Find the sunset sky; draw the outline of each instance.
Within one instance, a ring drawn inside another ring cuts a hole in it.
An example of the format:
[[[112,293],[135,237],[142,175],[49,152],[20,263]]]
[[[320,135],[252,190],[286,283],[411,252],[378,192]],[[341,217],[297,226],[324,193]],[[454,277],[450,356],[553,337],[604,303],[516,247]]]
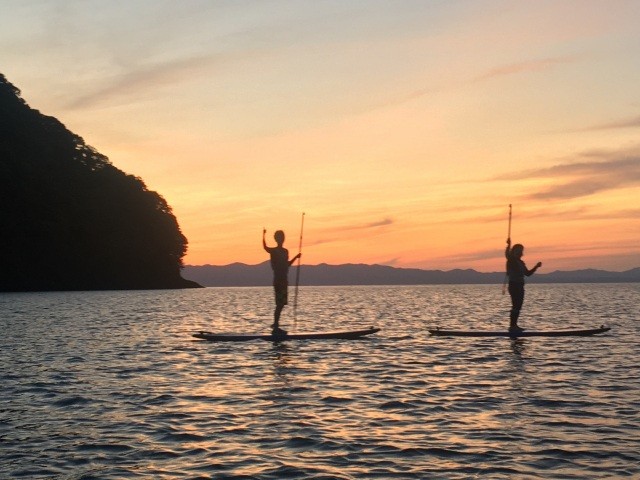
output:
[[[289,250],[297,253],[302,211],[305,215],[303,263],[362,263],[449,270],[457,267],[496,272],[504,268],[503,252],[508,228],[508,204],[513,204],[512,239],[525,245],[525,260],[530,266],[542,260],[542,272],[588,268],[626,270],[640,265],[640,1],[632,0],[405,0],[238,0],[234,1],[84,0],[0,0],[0,69],[31,107],[58,119],[125,172],[141,177],[149,188],[160,193],[171,206],[190,245],[184,264],[259,263],[268,259],[261,246],[262,230],[285,229]]]

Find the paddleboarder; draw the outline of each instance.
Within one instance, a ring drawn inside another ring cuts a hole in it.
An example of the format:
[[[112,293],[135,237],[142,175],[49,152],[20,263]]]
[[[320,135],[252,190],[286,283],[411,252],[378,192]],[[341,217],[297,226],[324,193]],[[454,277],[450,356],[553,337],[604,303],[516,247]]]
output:
[[[511,298],[512,306],[510,313],[510,322],[509,331],[516,332],[524,330],[517,325],[518,318],[523,304],[525,292],[524,290],[525,276],[530,276],[536,272],[543,264],[539,261],[532,269],[528,269],[522,258],[524,251],[524,246],[521,244],[515,244],[512,248],[510,236],[507,240],[507,246],[505,251],[505,255],[507,259],[506,266],[506,272],[509,280],[508,289]]]
[[[284,336],[287,332],[279,327],[280,316],[284,306],[288,304],[288,274],[289,268],[297,259],[301,257],[301,252],[294,257],[290,261],[288,257],[289,253],[287,249],[283,247],[285,239],[285,235],[283,231],[279,230],[274,233],[274,238],[277,244],[277,247],[268,247],[265,240],[266,229],[263,229],[263,235],[262,239],[263,247],[270,255],[270,260],[273,273],[273,282],[275,297],[275,301],[274,322],[272,326],[272,335],[277,336]]]

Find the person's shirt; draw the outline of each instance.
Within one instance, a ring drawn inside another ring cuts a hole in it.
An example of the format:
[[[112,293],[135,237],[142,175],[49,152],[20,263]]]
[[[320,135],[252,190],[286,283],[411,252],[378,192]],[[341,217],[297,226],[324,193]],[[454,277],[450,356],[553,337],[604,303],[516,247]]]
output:
[[[533,269],[528,269],[526,265],[522,259],[511,255],[511,251],[507,250],[505,253],[507,258],[506,268],[506,272],[510,283],[525,283],[525,276],[530,276],[534,273],[537,268],[537,266]]]
[[[288,250],[283,247],[265,247],[266,251],[270,254],[270,260],[274,275],[274,282],[286,281],[288,278],[288,271],[290,266],[288,258]]]
[[[508,257],[506,265],[507,275],[509,279],[509,282],[516,283],[525,283],[525,275],[528,275],[529,270],[527,268],[525,264],[521,259],[510,257]]]

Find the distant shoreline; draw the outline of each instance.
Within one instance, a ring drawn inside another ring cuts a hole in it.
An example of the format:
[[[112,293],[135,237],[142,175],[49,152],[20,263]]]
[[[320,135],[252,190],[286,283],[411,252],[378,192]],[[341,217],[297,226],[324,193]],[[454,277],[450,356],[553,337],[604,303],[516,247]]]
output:
[[[303,265],[300,284],[304,286],[388,285],[489,284],[503,284],[505,272],[480,272],[470,269],[463,270],[457,269],[448,271],[390,267],[381,265],[351,264],[333,265],[322,264],[318,265]],[[187,264],[182,271],[182,276],[205,287],[262,286],[270,286],[272,277],[269,261],[254,265],[236,263],[222,266],[208,265],[195,266]],[[640,282],[640,267],[622,272],[615,272],[592,269],[569,271],[555,271],[548,273],[538,273],[528,278],[527,282],[531,284],[554,283],[633,283]]]

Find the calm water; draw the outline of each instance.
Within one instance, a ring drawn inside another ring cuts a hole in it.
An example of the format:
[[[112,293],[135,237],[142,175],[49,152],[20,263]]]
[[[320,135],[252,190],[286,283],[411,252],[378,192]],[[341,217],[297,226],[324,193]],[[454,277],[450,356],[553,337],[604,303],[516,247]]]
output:
[[[494,328],[507,325],[508,297],[502,296],[500,286],[466,286],[301,288],[297,330],[380,326],[384,330],[372,337],[358,341],[216,344],[194,340],[190,335],[194,330],[265,331],[271,320],[271,290],[267,288],[208,289],[180,291],[0,294],[0,459],[0,477],[67,480],[138,478],[162,479],[285,478],[323,479],[614,478],[640,478],[640,378],[638,366],[640,329],[640,285],[529,285],[521,325],[531,328],[595,327],[604,323],[614,327],[610,333],[592,338],[534,338],[515,341],[506,338],[448,339],[429,337],[427,327]],[[282,324],[293,331],[290,308]]]

